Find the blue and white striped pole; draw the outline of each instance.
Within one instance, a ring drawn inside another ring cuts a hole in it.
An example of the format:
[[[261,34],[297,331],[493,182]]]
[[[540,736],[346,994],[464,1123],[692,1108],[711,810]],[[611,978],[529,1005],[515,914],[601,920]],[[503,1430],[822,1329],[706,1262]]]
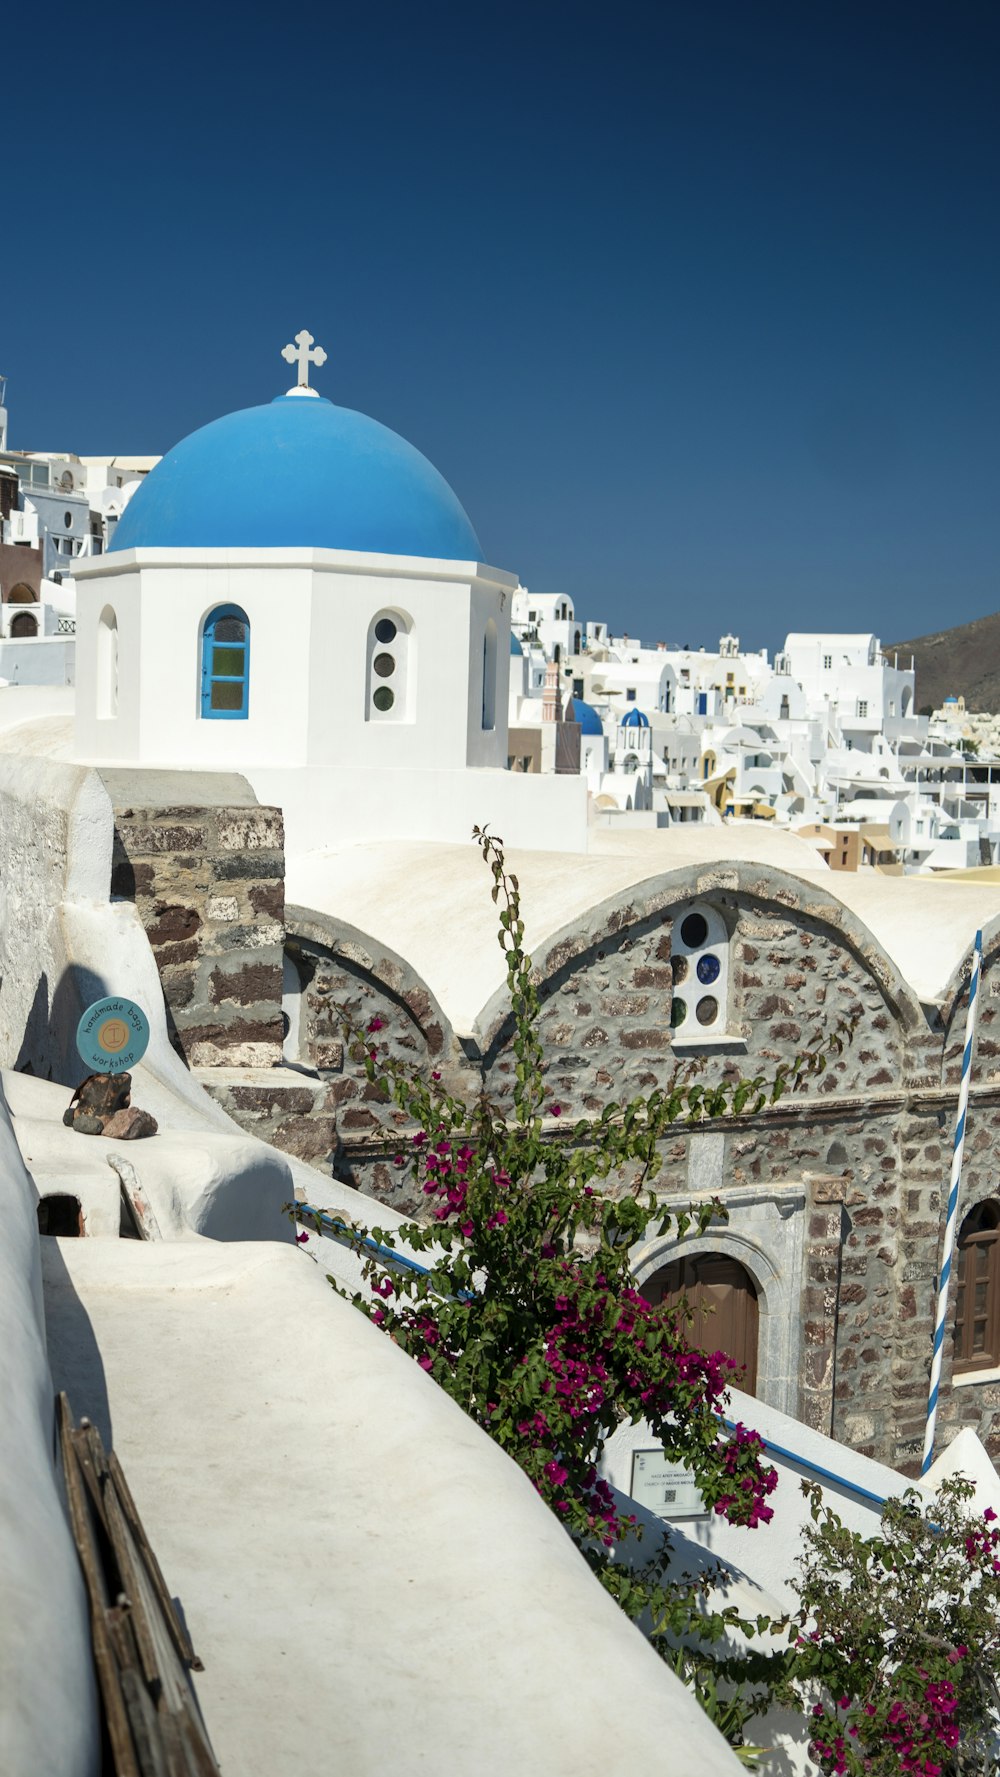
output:
[[[938,1291],[931,1372],[921,1474],[926,1473],[932,1462],[942,1361],[964,1148],[972,1056],[978,1008],[982,945],[982,930],[976,934],[970,983],[958,1108]]]

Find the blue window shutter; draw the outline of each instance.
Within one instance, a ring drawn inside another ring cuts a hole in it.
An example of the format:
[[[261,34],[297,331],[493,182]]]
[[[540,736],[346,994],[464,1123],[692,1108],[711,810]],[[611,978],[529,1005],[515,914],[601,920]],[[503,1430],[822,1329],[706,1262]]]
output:
[[[201,714],[203,719],[247,719],[249,706],[250,624],[245,612],[237,605],[217,606],[206,618],[203,629],[201,655]]]

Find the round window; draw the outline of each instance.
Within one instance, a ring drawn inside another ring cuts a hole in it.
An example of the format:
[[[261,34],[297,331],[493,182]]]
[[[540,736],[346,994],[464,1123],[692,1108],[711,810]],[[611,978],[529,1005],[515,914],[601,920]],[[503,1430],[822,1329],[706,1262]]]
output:
[[[675,998],[672,1003],[671,1012],[671,1027],[676,1029],[683,1024],[687,1016],[687,1007],[683,999]]]
[[[719,1010],[718,1001],[714,996],[706,995],[699,1000],[696,1009],[696,1018],[701,1025],[707,1026],[716,1022]]]
[[[391,619],[383,618],[378,621],[375,626],[375,637],[380,644],[388,644],[394,639],[397,633],[397,626]]]
[[[696,968],[697,978],[704,985],[709,985],[718,980],[720,973],[720,963],[718,957],[711,952],[699,958]]]
[[[374,692],[373,701],[375,708],[382,713],[391,709],[394,703],[394,693],[388,686],[380,686]]]
[[[700,913],[692,913],[685,918],[681,926],[681,938],[684,944],[690,949],[699,949],[705,942],[708,935],[707,922]]]
[[[676,955],[671,957],[671,974],[674,985],[679,985],[687,979],[688,973],[688,959],[682,956]]]
[[[383,652],[376,655],[373,662],[374,673],[381,678],[386,678],[392,675],[395,669],[395,661],[392,655]]]

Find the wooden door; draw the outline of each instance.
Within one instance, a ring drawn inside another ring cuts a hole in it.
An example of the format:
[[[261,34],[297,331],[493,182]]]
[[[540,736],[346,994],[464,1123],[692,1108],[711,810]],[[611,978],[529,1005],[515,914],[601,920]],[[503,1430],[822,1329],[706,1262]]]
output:
[[[694,1318],[689,1324],[691,1342],[697,1349],[710,1353],[722,1350],[738,1364],[738,1371],[733,1377],[734,1385],[751,1395],[756,1391],[759,1318],[757,1295],[753,1280],[739,1262],[724,1254],[708,1253],[677,1260],[650,1279],[642,1291],[650,1302],[674,1306],[685,1298]]]

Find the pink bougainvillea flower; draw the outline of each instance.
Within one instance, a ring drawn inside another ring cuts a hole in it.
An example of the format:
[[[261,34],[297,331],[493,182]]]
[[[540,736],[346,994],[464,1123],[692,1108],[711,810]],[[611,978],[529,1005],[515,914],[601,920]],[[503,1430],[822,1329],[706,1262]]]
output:
[[[550,1107],[551,1116],[559,1118],[562,1113],[562,1108],[559,1104],[555,1104]]]
[[[371,1287],[374,1293],[384,1298],[391,1297],[395,1292],[395,1287],[391,1279],[387,1276],[382,1276],[380,1279],[371,1281]]]
[[[303,1229],[296,1237],[296,1242],[299,1244],[304,1244],[308,1242],[309,1235],[307,1231]]]
[[[385,1027],[385,1021],[377,1016],[373,1016],[370,1020],[367,1026],[368,1033],[375,1033]]]

